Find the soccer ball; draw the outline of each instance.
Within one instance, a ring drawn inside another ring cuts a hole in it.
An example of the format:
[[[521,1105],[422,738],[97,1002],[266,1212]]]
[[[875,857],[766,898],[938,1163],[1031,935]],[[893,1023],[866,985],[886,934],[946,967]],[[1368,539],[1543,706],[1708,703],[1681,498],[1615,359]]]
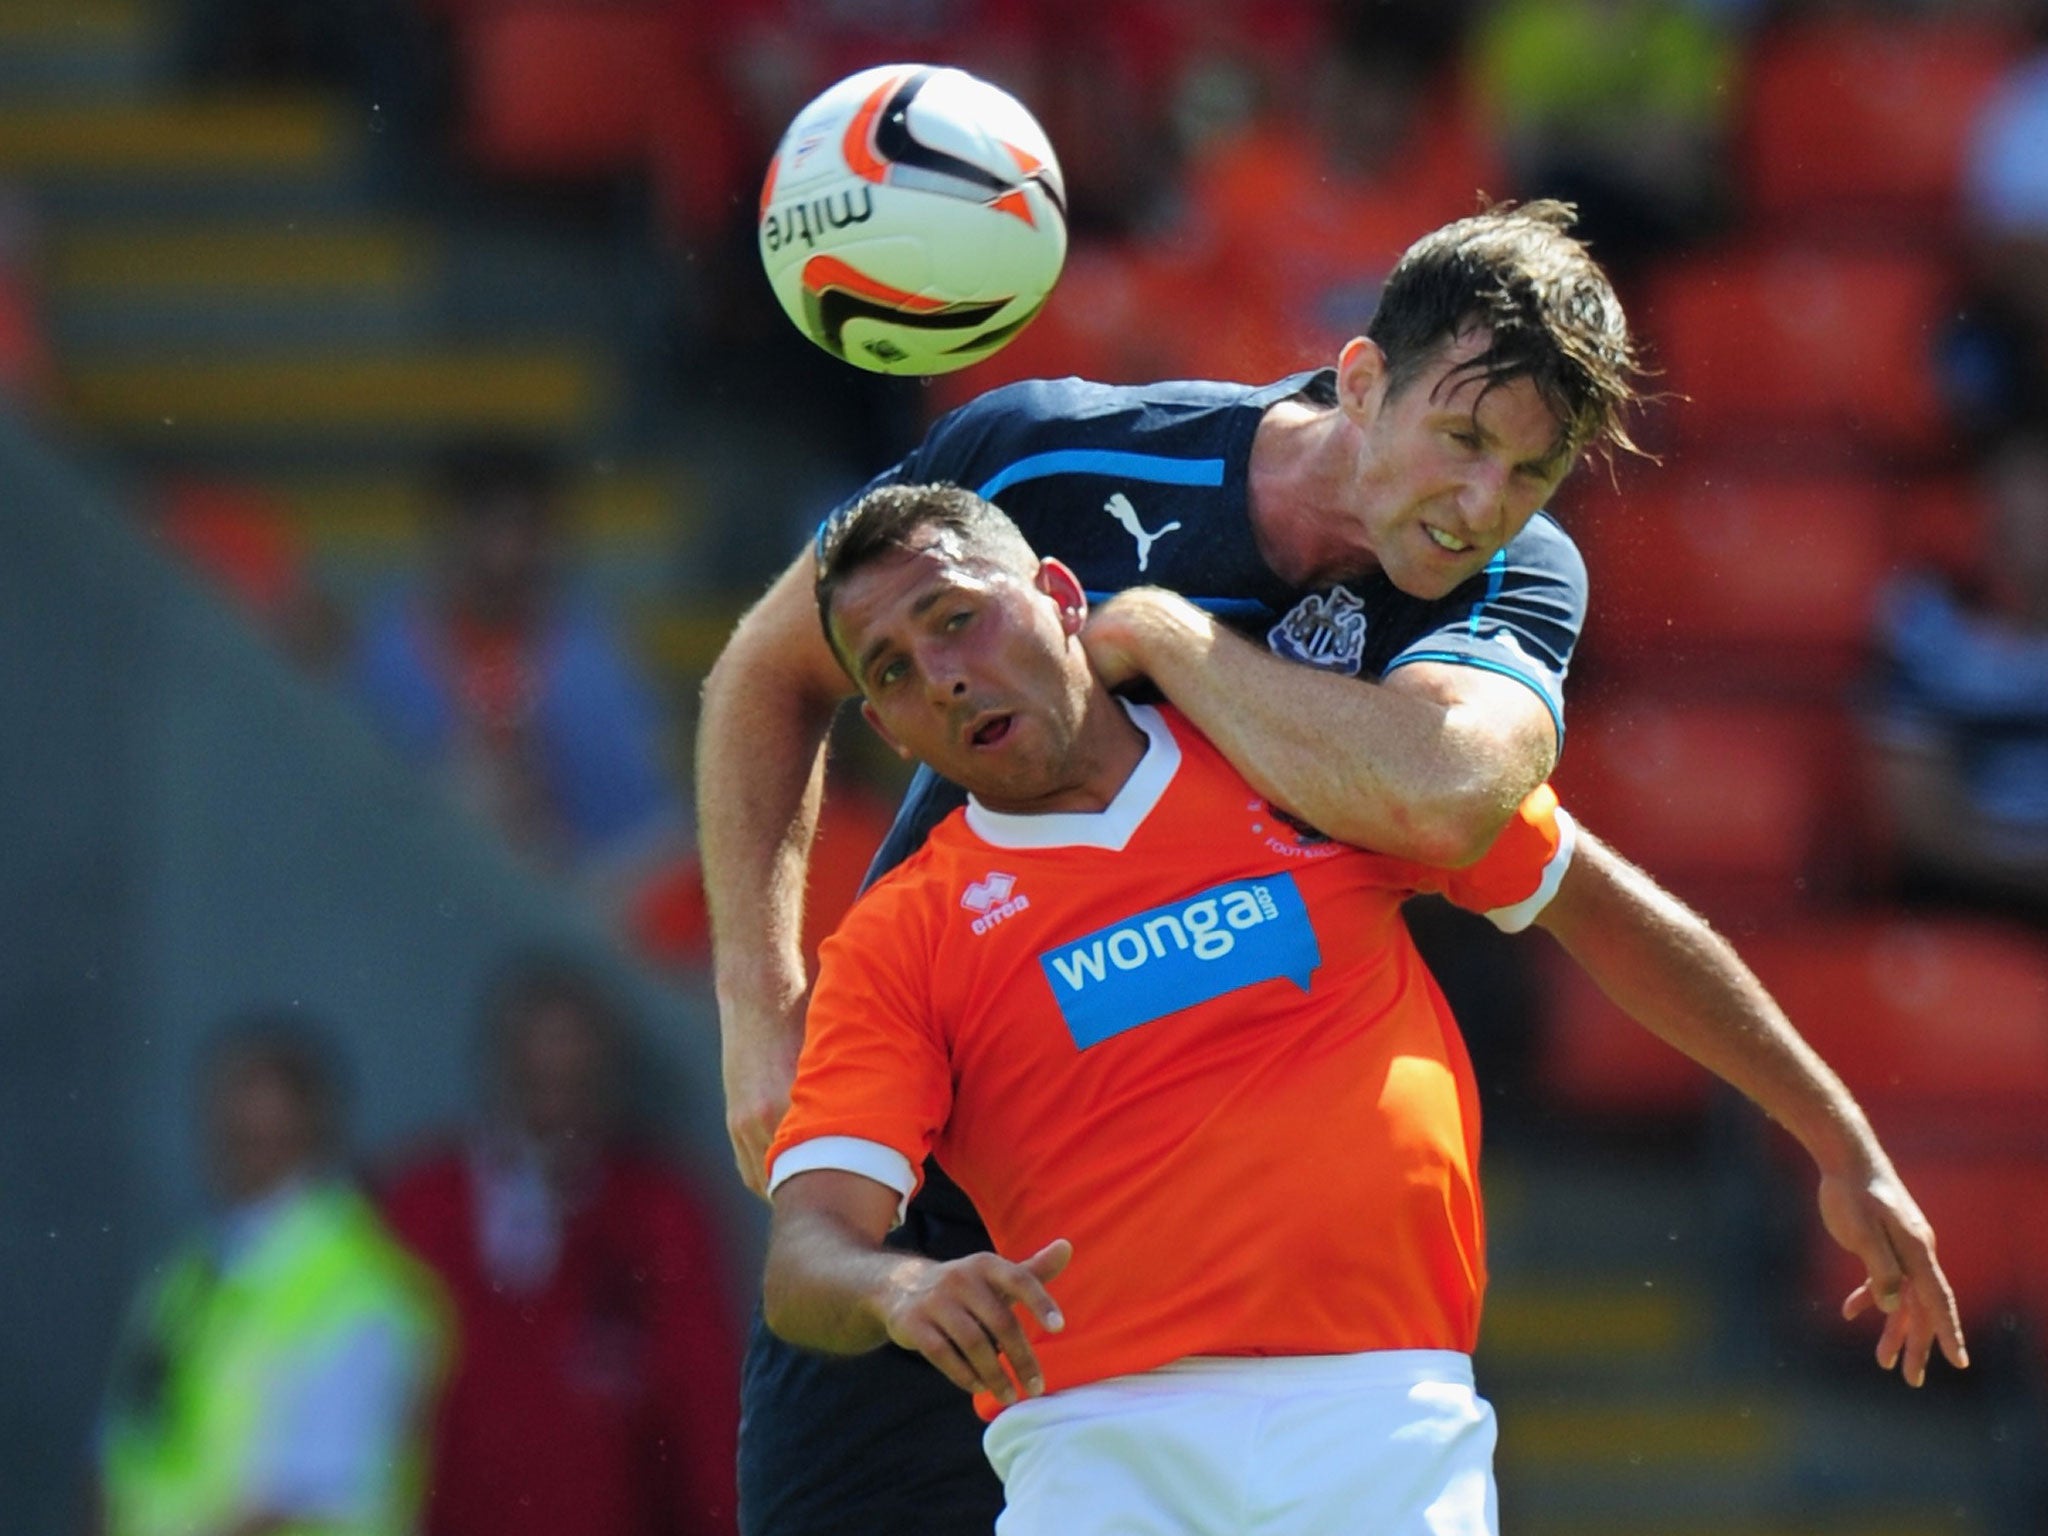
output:
[[[993,354],[1034,318],[1060,273],[1067,244],[1064,187],[1052,147],[1029,111],[1007,93],[959,69],[892,64],[862,71],[829,88],[796,115],[771,162],[761,194],[758,240],[765,269],[781,305],[802,332],[832,355],[875,372],[924,375],[956,370]]]

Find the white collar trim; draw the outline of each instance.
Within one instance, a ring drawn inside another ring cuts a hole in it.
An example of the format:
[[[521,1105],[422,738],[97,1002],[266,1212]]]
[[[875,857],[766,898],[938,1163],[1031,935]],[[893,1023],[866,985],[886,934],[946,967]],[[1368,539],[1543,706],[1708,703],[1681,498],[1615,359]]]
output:
[[[1005,813],[990,809],[970,795],[965,813],[968,826],[982,841],[999,848],[1018,849],[1088,847],[1120,852],[1158,803],[1177,772],[1183,754],[1173,732],[1154,707],[1117,700],[1148,739],[1148,749],[1110,804],[1100,812]]]

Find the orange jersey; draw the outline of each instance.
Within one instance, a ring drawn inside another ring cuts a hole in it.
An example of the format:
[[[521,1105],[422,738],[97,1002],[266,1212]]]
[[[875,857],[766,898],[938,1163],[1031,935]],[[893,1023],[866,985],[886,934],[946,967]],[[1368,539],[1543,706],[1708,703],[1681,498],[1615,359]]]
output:
[[[1448,872],[1336,844],[1276,813],[1186,721],[1169,710],[1131,707],[1151,744],[1115,803],[1099,814],[1004,815],[971,802],[857,904],[824,949],[791,1105],[768,1155],[775,1181],[819,1166],[852,1170],[909,1193],[933,1151],[973,1200],[1001,1253],[1018,1259],[1063,1236],[1075,1257],[1053,1286],[1066,1329],[1032,1336],[1050,1391],[1198,1355],[1322,1354],[1405,1348],[1473,1349],[1485,1277],[1475,1082],[1452,1016],[1407,933],[1400,902],[1428,890],[1517,928],[1531,919],[1569,863],[1570,822],[1541,788],[1476,865]]]

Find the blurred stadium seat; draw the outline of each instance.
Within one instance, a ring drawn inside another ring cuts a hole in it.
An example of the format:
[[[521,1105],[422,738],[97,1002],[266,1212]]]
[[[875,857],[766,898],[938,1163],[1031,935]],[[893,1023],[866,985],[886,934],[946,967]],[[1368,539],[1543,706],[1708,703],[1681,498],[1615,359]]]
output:
[[[1546,1103],[1609,1122],[1683,1126],[1696,1123],[1707,1106],[1715,1080],[1686,1056],[1661,1041],[1612,1003],[1560,947],[1543,946],[1537,972],[1541,1002],[1541,1035],[1534,1068],[1535,1079]]]
[[[1731,463],[1703,470],[1696,460],[1639,479],[1624,499],[1602,505],[1573,525],[1587,560],[1593,592],[1583,654],[1606,672],[1667,674],[1680,664],[1691,682],[1743,682],[1774,693],[1834,686],[1860,667],[1872,621],[1872,607],[1891,560],[1893,486],[1877,476],[1854,473],[1758,474]]]
[[[541,178],[591,177],[636,169],[649,159],[663,98],[677,89],[674,72],[684,53],[678,20],[666,5],[530,3],[479,7],[464,20],[465,144],[478,164],[501,175]]]
[[[2005,1139],[2029,1127],[2038,1152],[2048,1157],[2048,939],[2018,925],[1960,916],[1935,918],[1891,915],[1815,919],[1760,935],[1745,946],[1751,963],[1802,1030],[1858,1096],[1887,1118],[1886,1133],[1903,1147],[1926,1144],[1953,1146]]]
[[[1662,268],[1650,281],[1642,317],[1668,374],[1661,384],[1684,398],[1672,413],[1683,440],[1767,454],[1776,447],[1808,455],[1818,439],[1836,438],[1881,460],[1927,454],[1944,446],[1949,435],[1930,362],[1935,333],[1949,305],[1951,274],[1936,258],[1891,249],[1851,250],[1764,241],[1681,258]]]
[[[1576,708],[1555,780],[1564,803],[1621,852],[1716,918],[1784,911],[1839,883],[1840,840],[1829,823],[1839,802],[1848,763],[1847,723],[1832,712],[1739,700],[1684,700],[1640,691]]]
[[[1903,24],[1899,18],[1850,14],[1765,32],[1752,55],[1743,125],[1740,173],[1749,213],[1768,224],[1830,230],[1861,215],[1900,228],[1955,213],[1969,134],[1988,92],[2016,56],[2016,40],[2007,28],[1964,20]]]

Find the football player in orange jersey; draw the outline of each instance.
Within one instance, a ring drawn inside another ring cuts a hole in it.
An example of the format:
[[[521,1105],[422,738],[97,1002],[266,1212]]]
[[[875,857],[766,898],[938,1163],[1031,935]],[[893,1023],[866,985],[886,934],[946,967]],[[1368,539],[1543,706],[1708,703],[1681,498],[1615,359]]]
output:
[[[1337,1508],[1375,1528],[1493,1531],[1490,1410],[1472,1394],[1468,1361],[1484,1279],[1470,1066],[1397,917],[1402,895],[1437,888],[1510,928],[1541,924],[1641,1023],[1752,1097],[1815,1158],[1825,1226],[1867,1269],[1844,1311],[1884,1313],[1878,1357],[1918,1386],[1936,1345],[1959,1367],[1968,1357],[1929,1229],[1854,1102],[1719,935],[1537,792],[1478,864],[1452,875],[1300,834],[1181,717],[1116,701],[1089,662],[1082,587],[1059,561],[1040,560],[1000,510],[951,486],[874,491],[822,538],[816,587],[828,638],[885,739],[964,785],[973,798],[857,907],[824,960],[791,1111],[769,1154],[775,1213],[765,1290],[770,1325],[791,1341],[849,1354],[893,1341],[978,1396],[1012,1509],[1067,1524],[1113,1510],[1214,1515],[1219,1498],[1256,1507],[1279,1466],[1299,1507],[1218,1529],[1321,1532]],[[1001,1251],[942,1261],[883,1246],[935,1146],[988,1219]],[[1242,1207],[1285,1237],[1239,1242]],[[1390,1480],[1386,1467],[1425,1448],[1432,1460]]]

